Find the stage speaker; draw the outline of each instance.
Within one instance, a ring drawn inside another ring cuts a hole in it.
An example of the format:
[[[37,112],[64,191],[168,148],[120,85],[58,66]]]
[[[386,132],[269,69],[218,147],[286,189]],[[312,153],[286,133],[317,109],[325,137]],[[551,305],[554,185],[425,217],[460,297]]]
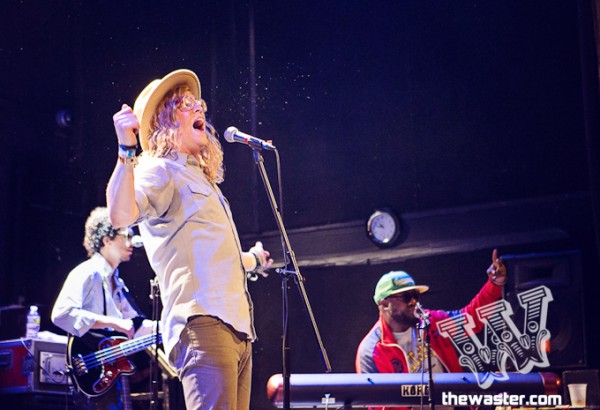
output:
[[[502,260],[506,263],[509,284],[506,288],[506,297],[513,309],[516,323],[523,323],[523,309],[518,302],[517,295],[521,292],[542,285],[550,289],[554,300],[549,302],[546,327],[551,333],[550,344],[546,348],[550,365],[550,370],[560,370],[572,368],[581,368],[586,366],[585,329],[582,281],[582,265],[581,254],[579,250],[556,252],[502,256]]]
[[[9,305],[11,306],[0,307],[0,340],[17,339],[24,336],[26,325],[26,317],[29,309],[25,306],[19,305]]]
[[[4,395],[0,393],[0,401],[3,409],[16,409],[39,410],[56,410],[75,409],[77,408],[73,400],[73,396],[70,393],[64,392],[62,393],[34,393],[12,394]]]

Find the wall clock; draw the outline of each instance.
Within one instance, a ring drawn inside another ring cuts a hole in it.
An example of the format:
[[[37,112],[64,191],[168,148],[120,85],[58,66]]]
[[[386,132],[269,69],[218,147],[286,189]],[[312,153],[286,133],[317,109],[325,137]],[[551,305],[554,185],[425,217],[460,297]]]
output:
[[[367,220],[366,225],[367,235],[372,242],[379,247],[383,248],[392,247],[397,243],[401,233],[401,222],[394,212],[387,208],[381,208],[374,211]]]

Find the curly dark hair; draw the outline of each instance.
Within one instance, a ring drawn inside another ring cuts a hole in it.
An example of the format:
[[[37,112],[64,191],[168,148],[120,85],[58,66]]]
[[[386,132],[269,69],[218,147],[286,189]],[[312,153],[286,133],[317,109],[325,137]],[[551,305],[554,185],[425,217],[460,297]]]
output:
[[[102,240],[105,236],[113,240],[120,229],[114,227],[110,222],[107,207],[97,207],[91,212],[86,221],[85,226],[85,230],[83,244],[89,257],[100,251],[100,250],[104,245]]]

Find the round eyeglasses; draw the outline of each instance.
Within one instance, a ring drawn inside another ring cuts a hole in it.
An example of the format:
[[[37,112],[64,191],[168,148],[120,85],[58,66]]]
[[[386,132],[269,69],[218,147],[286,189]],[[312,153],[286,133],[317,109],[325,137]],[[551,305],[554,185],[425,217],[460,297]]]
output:
[[[205,114],[208,110],[206,102],[202,99],[198,100],[191,96],[185,95],[178,101],[177,106],[178,109],[184,112],[194,110],[199,106],[201,111]]]
[[[118,237],[119,236],[123,236],[124,237],[127,244],[131,244],[132,243],[132,239],[134,235],[133,232],[133,230],[129,229],[124,229],[117,232]]]

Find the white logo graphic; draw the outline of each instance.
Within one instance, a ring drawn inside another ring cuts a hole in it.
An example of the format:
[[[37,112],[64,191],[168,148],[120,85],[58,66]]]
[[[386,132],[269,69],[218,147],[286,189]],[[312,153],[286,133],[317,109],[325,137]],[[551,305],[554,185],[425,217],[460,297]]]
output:
[[[521,331],[511,318],[513,311],[509,303],[505,299],[494,302],[476,309],[477,316],[485,327],[483,344],[475,334],[481,329],[476,329],[477,324],[470,315],[464,313],[438,322],[438,328],[441,335],[451,340],[459,355],[459,362],[461,366],[469,368],[475,374],[479,386],[484,389],[488,388],[495,380],[504,380],[508,379],[507,366],[511,363],[519,373],[529,373],[534,367],[547,368],[549,364],[546,352],[542,347],[550,338],[550,333],[546,328],[547,311],[549,302],[553,300],[550,289],[545,286],[540,286],[518,294],[519,304],[523,307],[525,312],[523,328]],[[496,368],[501,373],[496,373]]]

